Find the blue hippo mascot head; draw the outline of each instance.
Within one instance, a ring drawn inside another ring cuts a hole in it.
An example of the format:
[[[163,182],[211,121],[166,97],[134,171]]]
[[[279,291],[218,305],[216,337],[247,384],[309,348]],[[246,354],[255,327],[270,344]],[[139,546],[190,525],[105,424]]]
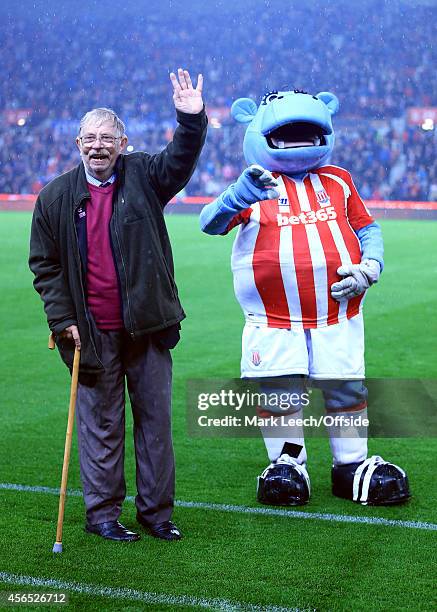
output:
[[[338,98],[331,92],[321,92],[314,96],[299,90],[270,92],[264,96],[259,106],[250,98],[240,98],[233,103],[231,110],[232,117],[239,123],[248,124],[243,145],[244,156],[248,164],[258,164],[268,170],[284,173],[291,176],[321,167],[327,163],[331,155],[335,140],[331,117],[338,111],[339,105]]]

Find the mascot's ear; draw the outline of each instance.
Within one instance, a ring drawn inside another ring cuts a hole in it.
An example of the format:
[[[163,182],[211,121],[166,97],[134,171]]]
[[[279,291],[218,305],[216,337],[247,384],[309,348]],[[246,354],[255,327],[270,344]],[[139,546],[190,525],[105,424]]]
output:
[[[322,100],[327,106],[331,115],[334,115],[338,111],[339,107],[339,101],[337,97],[333,93],[329,92],[319,92],[316,97]]]
[[[252,99],[246,98],[239,98],[232,104],[231,111],[231,115],[237,122],[242,123],[250,123],[256,114],[258,109],[257,105]]]

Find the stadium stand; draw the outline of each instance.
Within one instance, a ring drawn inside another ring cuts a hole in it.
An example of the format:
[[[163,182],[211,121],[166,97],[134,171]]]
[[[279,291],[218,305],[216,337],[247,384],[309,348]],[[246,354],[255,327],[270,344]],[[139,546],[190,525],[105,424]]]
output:
[[[175,122],[167,73],[180,65],[205,75],[205,93],[211,125],[205,151],[185,195],[217,196],[243,169],[242,147],[243,129],[233,123],[228,114],[231,102],[242,95],[259,101],[263,94],[273,89],[298,88],[314,93],[325,89],[336,93],[342,106],[336,122],[337,144],[332,163],[351,169],[363,198],[424,201],[437,199],[436,130],[423,109],[437,112],[436,49],[428,43],[434,38],[437,7],[399,2],[398,11],[393,11],[393,2],[331,3],[316,2],[287,4],[273,0],[268,2],[215,3],[195,6],[191,11],[176,11],[171,2],[147,13],[128,1],[125,6],[99,15],[96,2],[78,12],[51,10],[49,4],[42,18],[31,11],[9,9],[0,22],[3,56],[0,66],[0,111],[4,117],[0,127],[0,193],[36,193],[47,181],[79,162],[73,141],[79,118],[92,107],[107,106],[115,109],[126,123],[132,150],[158,151],[171,137]]]

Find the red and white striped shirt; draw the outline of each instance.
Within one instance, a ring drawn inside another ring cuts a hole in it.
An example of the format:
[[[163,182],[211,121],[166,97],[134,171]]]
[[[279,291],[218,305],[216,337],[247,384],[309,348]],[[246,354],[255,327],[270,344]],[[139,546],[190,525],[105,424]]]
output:
[[[355,232],[374,221],[358,193],[349,172],[336,166],[324,166],[310,173],[300,180],[273,173],[279,184],[280,196],[278,200],[268,200],[257,203],[235,216],[228,225],[225,234],[238,224],[239,228],[233,247],[232,264],[235,292],[247,322],[277,328],[302,327],[306,329],[331,325],[358,314],[361,310],[363,295],[339,303],[330,296],[330,286],[341,279],[335,270],[341,265],[361,262],[361,247]]]

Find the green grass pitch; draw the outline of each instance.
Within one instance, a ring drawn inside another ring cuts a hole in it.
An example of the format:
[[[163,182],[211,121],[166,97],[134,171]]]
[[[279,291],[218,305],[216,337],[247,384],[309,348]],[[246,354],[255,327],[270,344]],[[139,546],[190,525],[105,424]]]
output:
[[[70,606],[86,610],[191,610],[202,605],[214,609],[248,609],[271,610],[273,606],[304,610],[435,610],[436,532],[404,527],[261,515],[178,506],[173,517],[186,536],[181,542],[167,543],[145,536],[138,544],[124,545],[104,541],[83,532],[84,514],[81,497],[71,496],[67,499],[63,555],[53,555],[58,501],[54,494],[0,489],[0,591],[45,589],[13,586],[1,580],[2,573],[51,579],[80,585],[70,593]],[[233,237],[209,237],[200,233],[195,216],[169,216],[168,222],[174,249],[178,287],[188,317],[183,326],[183,340],[174,352],[174,437],[177,465],[177,500],[256,507],[255,476],[268,464],[261,439],[194,439],[187,436],[185,417],[185,380],[198,377],[238,378],[242,316],[234,297],[229,257]],[[1,395],[0,482],[34,486],[59,487],[68,403],[68,373],[56,354],[47,351],[47,330],[41,302],[32,287],[27,258],[30,217],[29,213],[1,213],[0,218],[1,262]],[[436,259],[437,225],[434,221],[382,221],[386,247],[386,268],[379,285],[370,291],[365,305],[367,376],[435,378],[437,372]],[[304,512],[437,523],[436,438],[371,440],[369,449],[407,468],[414,496],[404,507],[366,508],[330,495],[330,455],[327,439],[308,440],[309,466],[314,495]],[[127,422],[126,472],[129,496],[136,493],[130,417]],[[158,594],[161,598],[147,603],[115,595],[118,588]],[[68,488],[80,489],[76,441],[74,437]],[[136,529],[134,504],[126,501],[121,521]],[[79,592],[84,584],[115,589],[108,595]],[[173,599],[179,596],[196,597],[195,601]]]

